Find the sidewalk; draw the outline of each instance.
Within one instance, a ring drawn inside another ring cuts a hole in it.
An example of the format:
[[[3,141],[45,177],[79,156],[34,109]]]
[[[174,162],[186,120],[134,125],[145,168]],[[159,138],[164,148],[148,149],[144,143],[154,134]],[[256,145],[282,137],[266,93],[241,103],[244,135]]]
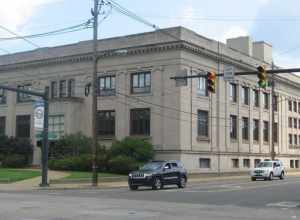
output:
[[[24,180],[19,182],[8,184],[0,184],[0,191],[20,191],[43,190],[57,190],[78,189],[96,189],[89,183],[53,183],[48,187],[44,187],[42,189],[39,185],[41,181],[41,177],[37,177],[32,179]],[[197,183],[213,181],[231,180],[244,179],[250,179],[249,175],[243,174],[245,175],[211,176],[193,176],[192,174],[188,181],[190,183]],[[128,186],[127,181],[117,181],[111,182],[103,181],[102,183],[100,179],[96,188],[99,189],[115,188],[126,187]],[[69,175],[67,172],[53,171],[48,171],[49,179],[54,180],[63,178]],[[288,172],[287,176],[300,176],[300,172]]]

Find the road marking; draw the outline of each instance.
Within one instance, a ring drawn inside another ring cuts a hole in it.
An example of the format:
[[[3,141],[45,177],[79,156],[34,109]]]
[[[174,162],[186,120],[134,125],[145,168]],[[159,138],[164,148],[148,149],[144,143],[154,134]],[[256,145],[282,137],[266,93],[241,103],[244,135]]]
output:
[[[277,207],[288,208],[286,209],[291,208],[295,208],[300,207],[300,203],[288,201],[281,201],[283,202],[274,203],[270,203],[265,206],[270,207]]]

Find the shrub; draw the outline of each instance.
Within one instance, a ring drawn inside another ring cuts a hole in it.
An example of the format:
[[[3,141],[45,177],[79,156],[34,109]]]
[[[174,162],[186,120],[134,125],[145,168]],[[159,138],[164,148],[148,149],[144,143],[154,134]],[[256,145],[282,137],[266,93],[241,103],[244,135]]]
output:
[[[10,137],[4,136],[0,136],[0,159],[2,166],[9,167],[24,167],[30,165],[32,158],[33,150],[33,146],[30,141],[29,139],[23,138]]]
[[[3,158],[1,163],[2,167],[11,168],[24,168],[24,167],[28,166],[28,162],[27,158],[23,155],[20,155],[16,154],[14,155],[9,155]]]
[[[109,160],[109,171],[114,173],[123,174],[127,174],[131,171],[137,169],[139,165],[139,162],[132,158],[127,156],[121,155],[119,155]]]
[[[109,152],[110,158],[113,158],[117,156],[125,156],[139,162],[146,162],[152,159],[154,155],[153,145],[147,141],[142,139],[138,139],[129,137],[127,137],[123,139],[123,140],[115,142],[111,147]]]
[[[79,131],[79,133],[67,135],[63,137],[56,142],[51,145],[49,149],[49,154],[50,158],[58,159],[62,159],[68,157],[78,156],[84,154],[90,154],[91,152],[92,141],[91,138],[87,137],[81,133]]]
[[[50,159],[49,162],[49,168],[55,170],[61,170],[80,171],[87,171],[91,170],[91,156],[89,155],[83,155],[79,156],[76,156],[68,157],[61,159]]]

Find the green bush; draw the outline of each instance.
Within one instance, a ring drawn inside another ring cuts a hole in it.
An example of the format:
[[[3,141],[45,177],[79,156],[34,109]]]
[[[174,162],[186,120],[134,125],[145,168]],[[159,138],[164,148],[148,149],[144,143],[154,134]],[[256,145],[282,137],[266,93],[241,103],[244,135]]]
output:
[[[134,159],[130,157],[122,155],[120,155],[113,158],[108,162],[109,170],[110,172],[120,174],[127,174],[131,171],[137,169],[140,163]]]
[[[153,145],[146,140],[128,137],[127,137],[122,140],[114,143],[113,143],[109,151],[109,155],[111,159],[112,158],[119,156],[127,156],[125,157],[131,158],[139,162],[146,162],[152,159],[153,159],[154,154]]]
[[[50,158],[58,159],[62,159],[68,157],[72,157],[81,155],[86,154],[90,154],[91,152],[91,148],[92,142],[91,138],[87,137],[81,133],[79,131],[79,133],[67,135],[63,137],[56,142],[49,146],[49,154]]]
[[[31,164],[33,151],[33,146],[30,141],[29,139],[23,138],[10,137],[4,136],[0,136],[0,159],[2,166],[15,168],[13,167],[23,167],[28,166]]]
[[[59,159],[50,159],[49,162],[49,168],[55,170],[62,170],[83,171],[87,171],[91,169],[91,156],[89,155],[80,155],[82,156],[65,157],[67,158]]]
[[[9,155],[3,158],[2,157],[1,165],[2,167],[7,168],[23,168],[27,166],[28,166],[28,161],[26,157],[27,156],[21,155],[16,154],[14,155]]]

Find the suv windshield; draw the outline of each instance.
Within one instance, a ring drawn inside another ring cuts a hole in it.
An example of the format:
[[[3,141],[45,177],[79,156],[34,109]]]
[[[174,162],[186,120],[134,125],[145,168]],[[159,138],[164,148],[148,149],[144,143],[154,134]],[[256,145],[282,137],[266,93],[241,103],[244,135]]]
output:
[[[261,162],[256,166],[259,167],[272,167],[272,162]]]
[[[151,171],[160,169],[162,167],[163,163],[159,162],[151,162],[153,163],[148,163],[141,167],[140,170],[145,171]]]

